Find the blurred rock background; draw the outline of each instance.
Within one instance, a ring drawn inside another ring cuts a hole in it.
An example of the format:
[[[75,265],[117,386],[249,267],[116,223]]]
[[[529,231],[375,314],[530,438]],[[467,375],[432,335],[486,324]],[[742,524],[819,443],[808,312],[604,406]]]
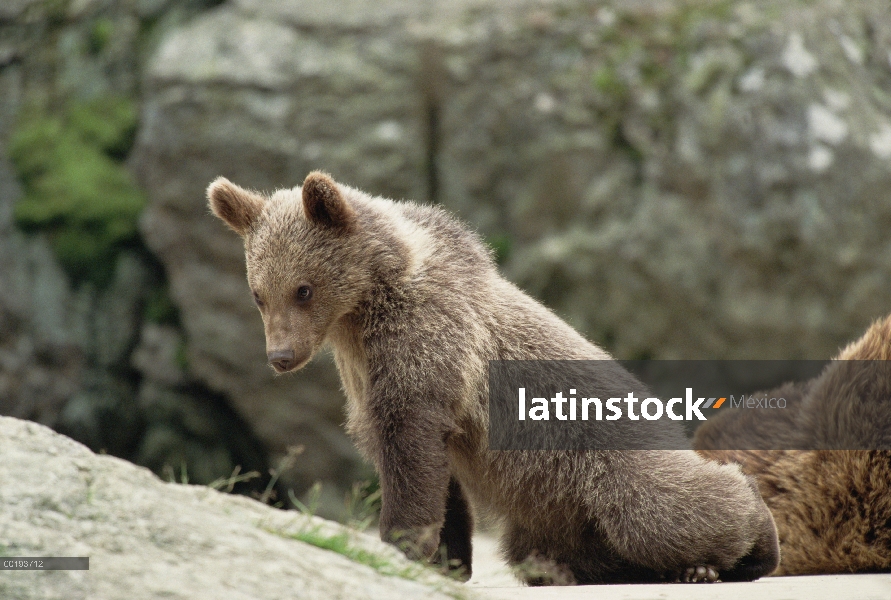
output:
[[[99,450],[202,484],[230,474],[236,465],[267,474],[294,445],[304,446],[295,468],[281,474],[279,488],[303,494],[315,480],[324,482],[320,513],[335,516],[352,481],[369,477],[342,431],[342,397],[331,357],[322,357],[296,376],[274,378],[265,363],[262,327],[245,282],[241,244],[205,209],[204,188],[218,174],[261,190],[299,185],[307,172],[318,168],[374,194],[441,204],[474,225],[496,250],[505,274],[619,358],[825,358],[891,307],[891,9],[886,0],[736,1],[452,0],[436,3],[395,0],[7,0],[0,13],[0,413],[41,421]],[[239,491],[263,490],[269,476],[240,485]]]

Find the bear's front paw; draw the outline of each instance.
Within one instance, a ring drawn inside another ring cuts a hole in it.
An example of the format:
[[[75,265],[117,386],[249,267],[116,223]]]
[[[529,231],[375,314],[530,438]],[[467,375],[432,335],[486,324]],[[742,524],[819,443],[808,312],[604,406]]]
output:
[[[421,561],[428,561],[433,559],[439,547],[439,525],[433,525],[426,527],[406,528],[402,529],[389,527],[381,530],[381,539],[398,547],[410,560]]]
[[[708,566],[689,567],[677,575],[674,581],[677,583],[711,583],[720,581],[718,572],[713,568]]]

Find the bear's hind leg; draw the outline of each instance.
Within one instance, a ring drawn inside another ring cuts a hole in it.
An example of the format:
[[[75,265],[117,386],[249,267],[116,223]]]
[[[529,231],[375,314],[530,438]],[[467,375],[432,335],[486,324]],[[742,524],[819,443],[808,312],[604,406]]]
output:
[[[603,457],[613,463],[611,473],[631,473],[635,475],[602,483],[598,519],[611,547],[626,560],[653,570],[669,581],[679,576],[684,580],[709,581],[709,567],[724,581],[752,580],[771,573],[779,563],[779,551],[775,526],[769,511],[752,483],[735,468],[705,461],[690,451],[628,451]]]

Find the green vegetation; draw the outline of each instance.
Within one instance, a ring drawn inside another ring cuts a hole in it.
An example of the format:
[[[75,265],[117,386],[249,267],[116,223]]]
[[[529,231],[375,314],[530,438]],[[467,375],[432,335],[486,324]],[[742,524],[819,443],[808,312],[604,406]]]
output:
[[[107,18],[99,18],[93,25],[90,31],[88,42],[89,52],[94,55],[100,54],[108,45],[113,33],[113,22]]]
[[[350,537],[351,533],[347,530],[332,534],[322,533],[320,525],[290,534],[285,534],[279,531],[270,532],[309,544],[319,548],[337,553],[353,561],[370,567],[380,574],[389,577],[396,577],[413,581],[428,581],[434,589],[454,598],[464,598],[462,590],[459,586],[453,587],[441,579],[426,579],[426,576],[433,574],[433,570],[418,562],[412,562],[394,561],[386,556],[364,549],[352,543]]]
[[[593,54],[590,67],[591,101],[597,120],[605,131],[610,132],[612,145],[627,157],[636,170],[638,183],[642,180],[643,166],[653,150],[653,140],[673,139],[676,135],[676,118],[678,102],[683,102],[681,94],[690,93],[709,95],[728,87],[738,73],[736,67],[726,53],[704,60],[697,54],[717,36],[722,36],[733,46],[733,36],[728,32],[734,20],[734,3],[727,0],[682,0],[664,12],[626,11],[617,7],[613,20],[600,31],[601,42]],[[626,128],[624,122],[629,115],[639,124],[646,125],[633,135]],[[682,85],[678,85],[678,78],[683,78]],[[691,64],[694,55],[698,60]]]
[[[236,484],[249,481],[260,477],[259,471],[250,471],[246,473],[240,473],[242,467],[238,464],[233,470],[232,474],[228,477],[217,479],[208,484],[208,487],[227,493],[233,493]]]
[[[132,144],[137,122],[136,107],[130,99],[117,97],[105,97],[89,102],[71,102],[61,110],[52,112],[32,105],[21,112],[10,142],[10,155],[25,192],[24,198],[15,206],[16,223],[25,231],[46,231],[58,259],[75,282],[89,281],[101,286],[110,281],[117,252],[137,240],[137,217],[144,205],[144,198],[121,162]]]
[[[168,483],[179,483],[183,485],[189,485],[189,478],[186,460],[182,459],[180,463],[180,473],[178,479],[175,470],[170,464],[165,464],[162,469],[163,475]],[[212,482],[216,484],[216,481]]]
[[[345,524],[360,531],[367,529],[379,516],[381,505],[382,491],[378,480],[355,482],[345,498],[346,513],[348,517]]]
[[[185,372],[189,371],[188,350],[186,340],[181,340],[176,349],[175,360],[176,365],[183,371]]]
[[[432,568],[420,562],[395,561],[390,557],[363,548],[353,543],[351,536],[368,528],[377,517],[380,509],[381,493],[379,481],[355,482],[345,499],[347,511],[346,528],[334,533],[324,533],[321,525],[305,526],[295,533],[271,529],[266,529],[271,533],[284,537],[297,540],[341,555],[353,561],[370,567],[382,575],[416,581],[429,581],[433,588],[455,598],[463,598],[460,588],[450,588],[444,580],[434,578],[427,580],[426,576],[436,574],[458,578],[459,572]],[[308,494],[308,501],[304,503],[297,499],[292,490],[288,492],[291,501],[298,510],[309,517],[314,516],[321,490],[321,484],[317,481]],[[296,457],[300,451],[288,451]],[[271,470],[275,477],[276,468]],[[290,462],[287,456],[283,462]]]
[[[400,568],[393,565],[391,561],[385,557],[355,546],[350,542],[349,533],[345,531],[332,535],[326,535],[320,532],[319,528],[313,528],[292,535],[291,537],[314,546],[340,554],[356,562],[364,564],[385,575],[414,579],[408,572],[416,570],[405,567]],[[421,565],[417,565],[418,570],[422,569]]]
[[[178,310],[172,299],[166,286],[159,286],[150,290],[145,300],[145,304],[143,310],[143,316],[146,321],[157,324],[164,325],[176,325],[179,321],[179,317]]]
[[[512,248],[512,240],[509,234],[505,233],[492,234],[486,238],[486,243],[493,249],[493,256],[497,264],[501,265],[506,261]]]
[[[67,15],[70,2],[70,0],[44,0],[42,7],[34,7],[38,10],[42,9],[45,16],[51,23],[56,24],[63,23]]]
[[[614,68],[604,65],[595,70],[592,77],[592,82],[596,90],[607,96],[623,98],[627,92],[627,87],[619,77]]]

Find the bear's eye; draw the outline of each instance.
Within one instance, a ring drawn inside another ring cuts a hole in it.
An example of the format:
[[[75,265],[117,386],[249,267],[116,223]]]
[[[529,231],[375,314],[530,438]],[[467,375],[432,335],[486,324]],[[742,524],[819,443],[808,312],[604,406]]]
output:
[[[253,299],[256,305],[261,308],[264,306],[264,302],[261,299],[259,295],[256,291],[252,291]]]
[[[311,298],[313,294],[313,290],[311,286],[307,285],[300,285],[297,289],[294,295],[294,299],[298,304],[302,304],[308,302]]]

